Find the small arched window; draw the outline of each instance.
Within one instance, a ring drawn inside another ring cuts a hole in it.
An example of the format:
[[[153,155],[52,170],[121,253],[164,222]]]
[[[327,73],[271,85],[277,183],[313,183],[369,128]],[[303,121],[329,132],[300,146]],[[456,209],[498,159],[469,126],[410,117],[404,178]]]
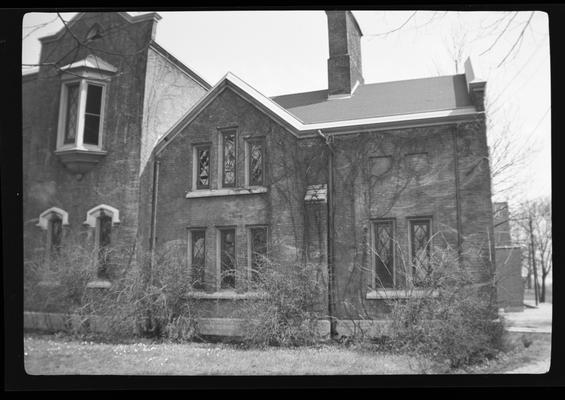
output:
[[[40,214],[39,221],[37,225],[39,227],[47,232],[47,246],[51,254],[59,254],[61,249],[63,238],[63,226],[69,225],[68,220],[68,213],[60,208],[52,207]]]
[[[115,208],[104,204],[95,207],[87,212],[87,218],[84,224],[93,228],[95,228],[95,244],[98,256],[98,268],[97,272],[98,278],[104,279],[108,278],[111,251],[112,237],[112,232],[113,226],[120,223],[119,216],[119,211]]]

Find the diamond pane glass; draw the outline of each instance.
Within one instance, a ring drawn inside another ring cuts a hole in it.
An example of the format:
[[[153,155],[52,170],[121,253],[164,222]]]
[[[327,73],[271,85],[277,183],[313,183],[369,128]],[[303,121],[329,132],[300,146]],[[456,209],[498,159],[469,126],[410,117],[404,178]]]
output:
[[[267,227],[260,227],[256,228],[251,228],[251,260],[252,276],[252,280],[256,282],[258,281],[266,261],[267,251]]]
[[[223,137],[223,186],[235,186],[235,164],[236,160],[235,151],[235,135],[234,131],[229,133],[225,133]]]
[[[253,142],[250,145],[250,163],[249,180],[251,185],[259,185],[263,184],[263,147],[261,143]]]
[[[198,160],[197,183],[197,188],[208,188],[210,185],[210,175],[209,177],[210,169],[210,152],[209,147],[205,147],[207,148],[202,148],[198,149]]]
[[[393,251],[394,247],[393,228],[393,221],[383,221],[375,223],[374,230],[375,234],[374,239],[375,263],[376,268],[375,272],[375,282],[376,288],[384,287],[385,288],[390,288],[394,287],[394,260]]]
[[[421,221],[413,221],[411,224],[411,233],[412,257],[414,278],[416,284],[421,283],[425,278],[429,276],[430,272],[430,220],[423,220]]]
[[[203,288],[205,269],[205,231],[192,231],[192,278],[193,284],[195,288]]]
[[[221,288],[235,288],[235,270],[236,266],[235,257],[235,229],[221,230]]]
[[[67,144],[74,143],[76,139],[77,124],[78,118],[79,85],[78,83],[74,84],[67,85],[67,93],[66,116],[65,124],[64,143]]]

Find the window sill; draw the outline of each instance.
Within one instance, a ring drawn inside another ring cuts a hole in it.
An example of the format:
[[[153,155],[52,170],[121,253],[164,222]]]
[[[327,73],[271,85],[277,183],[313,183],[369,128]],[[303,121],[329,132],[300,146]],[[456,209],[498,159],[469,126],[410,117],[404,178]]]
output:
[[[431,291],[418,289],[381,289],[377,290],[372,290],[366,293],[366,299],[387,299],[410,298],[435,297],[439,296],[439,292],[436,290]]]
[[[80,148],[73,147],[75,148],[62,148],[56,151],[55,154],[65,166],[69,170],[74,173],[83,174],[92,169],[107,153],[106,151]]]
[[[249,299],[260,298],[264,296],[264,293],[258,292],[250,292],[238,293],[234,291],[221,291],[212,293],[202,292],[189,292],[187,295],[188,298],[197,299],[233,299],[231,300],[240,299]]]
[[[191,191],[186,194],[186,198],[192,198],[213,197],[224,196],[239,195],[254,194],[267,193],[268,190],[267,187],[261,186],[253,186],[255,187],[233,188],[209,189],[197,190]]]
[[[86,288],[95,289],[108,289],[112,286],[111,282],[110,282],[106,280],[95,280],[87,283]]]

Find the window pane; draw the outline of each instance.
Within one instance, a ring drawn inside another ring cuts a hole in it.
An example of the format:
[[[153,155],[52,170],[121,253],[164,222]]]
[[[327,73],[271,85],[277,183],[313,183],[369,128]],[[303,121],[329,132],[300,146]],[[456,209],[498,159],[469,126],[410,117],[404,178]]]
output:
[[[197,152],[198,161],[197,180],[197,188],[208,188],[210,185],[209,173],[210,171],[210,151],[209,146],[205,148],[199,148]]]
[[[235,257],[235,230],[233,229],[221,231],[221,288],[235,288],[235,270],[236,266]]]
[[[253,228],[250,230],[251,236],[251,257],[252,279],[255,283],[258,281],[266,261],[267,251],[267,227],[259,227],[257,228]]]
[[[250,154],[249,175],[249,179],[250,185],[259,185],[263,184],[263,147],[262,143],[258,142],[250,142],[249,147]]]
[[[51,239],[50,237],[51,245],[51,251],[56,253],[60,253],[62,234],[62,222],[61,218],[57,217],[53,217],[50,222],[51,224]]]
[[[111,216],[106,215],[102,213],[98,219],[99,226],[98,239],[98,257],[99,261],[98,276],[102,278],[106,278],[109,261],[111,239],[112,221]]]
[[[89,84],[87,92],[86,113],[100,115],[101,113],[102,86],[92,85]]]
[[[86,114],[85,116],[84,129],[84,138],[83,140],[85,144],[99,145],[99,130],[100,118],[99,116]]]
[[[235,132],[224,133],[223,140],[223,186],[235,186],[235,171],[236,153]]]
[[[393,221],[382,221],[374,224],[374,242],[375,264],[375,288],[390,288],[394,287],[394,258],[393,253],[394,249],[393,226]]]
[[[67,95],[66,114],[65,127],[64,142],[65,144],[74,143],[76,139],[77,124],[78,118],[78,110],[79,88],[79,83],[67,85]]]
[[[421,284],[423,280],[431,274],[430,267],[430,220],[423,220],[421,221],[411,221],[411,250],[413,267],[414,281],[416,285]]]
[[[193,284],[194,287],[199,289],[203,288],[205,269],[205,231],[192,231],[192,268],[191,272]]]

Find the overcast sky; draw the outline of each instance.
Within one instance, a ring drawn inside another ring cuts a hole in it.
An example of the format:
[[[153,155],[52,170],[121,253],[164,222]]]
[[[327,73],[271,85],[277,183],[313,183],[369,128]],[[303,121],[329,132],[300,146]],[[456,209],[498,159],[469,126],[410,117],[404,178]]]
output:
[[[495,200],[517,200],[551,194],[551,150],[550,69],[548,19],[544,12],[521,12],[514,16],[501,19],[506,14],[491,12],[371,11],[353,11],[363,31],[362,48],[363,73],[366,83],[409,79],[457,73],[449,49],[452,38],[465,36],[465,55],[471,55],[481,77],[487,80],[487,99],[492,103],[494,126],[501,126],[504,121],[511,121],[513,146],[529,148],[529,155],[524,168],[514,174],[523,183],[518,190],[495,196]],[[327,62],[328,54],[327,21],[324,11],[283,11],[219,12],[158,12],[163,18],[158,23],[156,41],[163,47],[213,85],[229,70],[267,96],[327,88]],[[40,48],[37,38],[57,32],[63,25],[54,13],[31,13],[24,17],[22,63],[27,64],[38,63]],[[531,22],[513,52],[507,56],[530,16]],[[62,17],[68,21],[75,14],[63,12]],[[508,23],[508,28],[502,36],[498,36]],[[493,138],[497,128],[488,134]]]

